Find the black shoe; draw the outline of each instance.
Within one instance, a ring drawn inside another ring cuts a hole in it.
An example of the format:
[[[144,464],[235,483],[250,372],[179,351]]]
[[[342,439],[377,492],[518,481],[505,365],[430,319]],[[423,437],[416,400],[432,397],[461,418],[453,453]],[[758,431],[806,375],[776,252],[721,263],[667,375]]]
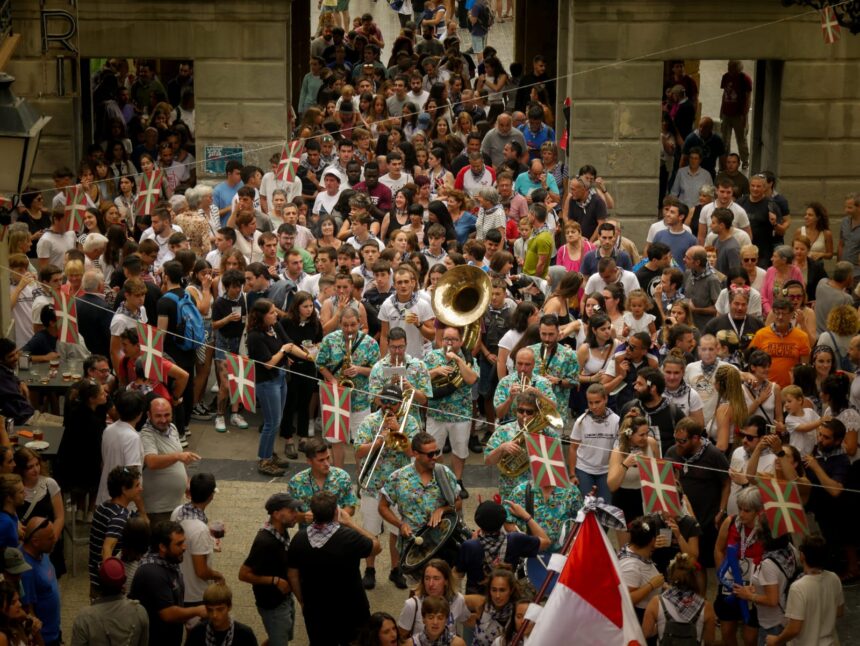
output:
[[[462,480],[458,480],[457,482],[460,488],[460,498],[464,500],[469,498],[470,495],[464,484]]]
[[[483,453],[484,448],[479,438],[476,434],[470,435],[468,447],[474,453],[480,454]]]
[[[406,580],[399,567],[391,570],[388,579],[399,589],[407,589],[408,585]]]
[[[446,438],[446,441],[443,450],[443,454],[447,454],[451,453],[452,449],[451,447],[450,440]]]
[[[375,568],[367,567],[364,575],[362,578],[362,582],[363,588],[367,590],[371,590],[375,588],[376,583],[375,574]]]

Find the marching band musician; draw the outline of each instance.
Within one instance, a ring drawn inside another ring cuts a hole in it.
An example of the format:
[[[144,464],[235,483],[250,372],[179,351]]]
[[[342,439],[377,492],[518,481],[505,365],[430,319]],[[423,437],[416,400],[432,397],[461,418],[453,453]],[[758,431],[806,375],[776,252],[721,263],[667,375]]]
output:
[[[485,464],[493,466],[498,464],[504,457],[525,453],[524,444],[518,444],[512,440],[533,420],[538,411],[537,397],[532,393],[523,392],[518,394],[515,399],[515,405],[516,421],[498,426],[488,441],[484,449],[484,458]],[[530,469],[526,469],[519,476],[511,477],[500,471],[498,489],[502,500],[509,500],[511,493],[520,483],[529,481],[530,475]],[[550,437],[558,437],[557,433],[550,427],[546,427],[542,432]]]
[[[435,464],[442,452],[433,436],[425,432],[420,432],[412,439],[411,447],[414,458],[413,462],[393,472],[385,482],[380,492],[378,511],[383,520],[398,528],[400,537],[398,546],[425,525],[436,527],[446,512],[459,512],[462,506],[462,501],[459,496],[459,486],[453,472],[443,465]],[[449,490],[454,498],[454,505],[451,506],[443,491],[443,486]],[[445,479],[444,485],[437,480],[437,473]],[[391,509],[397,507],[399,517]]]
[[[495,392],[493,400],[497,418],[499,424],[513,421],[514,416],[511,410],[515,396],[522,392],[529,392],[533,394],[543,394],[558,405],[552,386],[546,378],[534,374],[535,360],[535,353],[533,349],[526,347],[519,350],[515,358],[515,372],[504,377],[500,380]]]
[[[399,386],[387,385],[379,392],[380,408],[366,417],[359,426],[355,435],[355,454],[357,463],[361,460],[360,475],[374,467],[372,473],[366,483],[359,481],[359,492],[362,514],[362,527],[374,535],[381,535],[387,527],[378,511],[381,487],[394,471],[411,463],[411,446],[407,446],[405,451],[387,446],[386,442],[392,432],[399,432],[402,422],[397,413],[403,402],[403,393]],[[399,552],[397,548],[398,528],[387,524],[392,567],[389,578],[399,589],[407,588],[405,579],[399,569]],[[373,589],[375,585],[375,556],[366,558],[366,569],[362,582],[364,589]],[[419,422],[409,413],[403,431],[410,442],[420,431]]]
[[[341,383],[345,378],[353,383],[350,399],[351,410],[350,421],[351,428],[355,429],[370,412],[371,397],[368,391],[368,378],[372,367],[379,358],[379,347],[375,340],[360,329],[360,316],[358,310],[348,307],[340,313],[340,329],[327,334],[322,340],[317,358],[317,364],[322,377],[330,383]],[[332,447],[333,463],[339,468],[343,468],[345,447],[340,441],[333,441]],[[347,337],[350,341],[350,348],[346,348]]]
[[[472,409],[471,395],[472,389],[478,378],[478,367],[474,358],[469,354],[462,351],[462,330],[455,327],[445,327],[442,334],[442,341],[445,347],[434,350],[425,358],[425,363],[432,379],[453,377],[458,370],[463,382],[458,387],[454,384],[444,388],[445,394],[439,397],[438,388],[427,414],[427,431],[436,441],[439,446],[444,446],[446,438],[450,439],[452,461],[452,468],[460,489],[460,497],[464,499],[469,495],[462,481],[464,464],[469,454],[468,446],[471,426],[469,415]]]
[[[426,405],[432,392],[430,375],[423,361],[410,356],[406,353],[407,343],[406,331],[401,328],[395,327],[389,330],[387,337],[387,354],[374,364],[370,372],[369,381],[369,392],[381,394],[382,389],[388,384],[392,383],[402,389],[408,383],[414,390],[414,402],[409,414],[421,425],[420,407]],[[402,385],[398,377],[387,378],[384,369],[401,365],[405,371]],[[379,395],[376,402],[379,403]]]
[[[539,325],[539,331],[541,343],[530,346],[534,354],[535,360],[534,373],[545,378],[551,383],[555,398],[559,405],[559,410],[566,426],[570,419],[570,412],[568,404],[570,389],[576,386],[578,382],[579,365],[575,351],[567,346],[558,343],[559,335],[559,322],[557,314],[546,314],[541,317]]]
[[[317,492],[326,491],[336,496],[338,507],[350,515],[354,516],[357,501],[349,474],[341,468],[331,466],[331,454],[329,445],[320,437],[316,436],[309,439],[305,444],[303,452],[310,467],[303,470],[293,476],[288,482],[288,493],[294,499],[302,502],[302,511],[299,515],[300,525],[305,526],[313,521],[313,515],[310,508],[310,500]]]
[[[336,331],[339,317],[348,309],[355,309],[359,316],[360,326],[364,333],[368,331],[367,315],[363,304],[353,297],[353,284],[351,274],[344,272],[338,272],[335,277],[335,295],[323,302],[320,311],[320,320],[323,325],[323,332],[328,333]]]

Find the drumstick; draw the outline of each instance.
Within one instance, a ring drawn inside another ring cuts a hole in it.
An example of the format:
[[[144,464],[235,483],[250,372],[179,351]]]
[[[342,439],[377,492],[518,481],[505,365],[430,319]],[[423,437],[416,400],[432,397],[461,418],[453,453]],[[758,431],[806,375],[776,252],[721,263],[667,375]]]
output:
[[[423,537],[419,536],[415,536],[413,540],[414,544],[418,545],[419,546],[423,545],[424,540]]]

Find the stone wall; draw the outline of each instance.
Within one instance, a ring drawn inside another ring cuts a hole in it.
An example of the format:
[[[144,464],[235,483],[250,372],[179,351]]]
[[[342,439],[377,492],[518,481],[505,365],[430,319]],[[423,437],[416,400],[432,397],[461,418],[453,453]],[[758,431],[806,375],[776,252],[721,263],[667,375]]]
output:
[[[803,202],[820,199],[832,213],[841,215],[844,193],[860,189],[860,54],[860,36],[852,36],[843,28],[841,41],[835,45],[824,44],[817,14],[796,7],[787,9],[775,0],[680,3],[669,0],[620,0],[610,3],[593,0],[573,0],[559,3],[558,74],[570,76],[560,80],[559,97],[572,96],[572,133],[574,138],[571,166],[575,169],[585,162],[594,164],[608,180],[618,204],[618,213],[627,219],[626,235],[644,241],[645,228],[655,215],[659,154],[660,107],[663,61],[676,58],[725,60],[729,58],[784,61],[778,112],[763,115],[766,129],[776,132],[776,172],[780,179],[780,190],[790,198],[794,215],[800,214]],[[723,39],[719,35],[749,30]],[[793,15],[796,19],[775,23]]]
[[[196,124],[197,158],[202,157],[206,144],[241,144],[248,152],[245,159],[267,168],[267,159],[277,148],[271,144],[287,137],[287,107],[291,99],[290,1],[265,3],[254,0],[234,0],[230,2],[130,2],[119,0],[78,0],[76,8],[66,1],[56,5],[78,15],[77,42],[81,58],[110,57],[178,59],[187,58],[195,61]],[[89,88],[72,87],[66,97],[57,95],[56,52],[42,53],[40,34],[40,2],[36,0],[15,0],[13,4],[13,27],[24,38],[7,70],[17,78],[12,90],[30,100],[36,108],[53,117],[45,133],[34,172],[34,183],[47,184],[53,169],[59,166],[75,166],[82,153],[79,110],[81,93]],[[73,62],[67,62],[70,80]]]

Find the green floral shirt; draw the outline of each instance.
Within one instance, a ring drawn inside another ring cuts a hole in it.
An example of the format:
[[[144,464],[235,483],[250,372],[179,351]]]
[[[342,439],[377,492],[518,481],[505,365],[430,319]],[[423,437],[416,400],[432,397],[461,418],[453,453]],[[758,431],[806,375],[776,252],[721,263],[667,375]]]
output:
[[[345,354],[345,339],[342,330],[337,330],[325,336],[322,340],[316,362],[320,366],[324,367],[331,371],[336,378],[340,377],[340,372]],[[363,332],[359,332],[359,337],[353,341],[352,365],[362,367],[371,367],[379,360],[379,348],[377,343],[374,339]],[[356,388],[351,392],[351,408],[353,412],[362,411],[370,409],[371,398],[368,387],[369,381],[367,376],[359,374],[352,378]]]
[[[484,456],[486,457],[503,443],[511,441],[519,434],[520,430],[517,422],[511,422],[500,426],[498,426],[486,444],[484,451]],[[499,471],[499,494],[503,500],[509,500],[513,490],[521,483],[530,481],[531,475],[530,467],[519,476],[514,478],[505,475]],[[548,427],[541,432],[549,437],[555,438],[559,436],[555,431]]]
[[[392,506],[396,505],[401,519],[409,525],[414,533],[425,524],[435,510],[448,504],[443,495],[434,475],[426,485],[422,483],[421,479],[414,466],[410,464],[393,472],[385,482],[380,492]],[[450,486],[455,495],[459,495],[459,486],[453,472],[445,466],[444,471]]]
[[[504,376],[497,385],[493,399],[493,404],[496,409],[509,398],[512,387],[516,384],[520,383],[520,375],[516,372]],[[561,407],[549,381],[536,374],[532,378],[531,385],[535,387],[540,393],[548,397],[551,401],[555,402],[561,413]],[[507,415],[504,419],[498,420],[498,424],[513,421],[515,418],[514,404],[512,403]],[[564,407],[567,408],[567,399],[565,396],[564,403]]]
[[[454,392],[440,399],[434,399],[429,402],[428,417],[440,422],[467,422],[471,416],[472,406],[472,386],[464,384]],[[449,365],[449,361],[445,356],[444,350],[438,348],[426,356],[424,361],[429,371],[441,366]],[[474,358],[467,355],[467,361],[472,369],[477,373],[479,369]]]
[[[432,394],[432,387],[429,372],[422,361],[406,355],[406,372],[405,379],[416,391],[421,392],[429,398]],[[390,356],[386,355],[374,364],[369,377],[369,390],[373,393],[379,393],[384,386],[389,382],[384,375],[384,369],[392,366]],[[414,403],[410,411],[410,416],[421,424],[420,407]]]
[[[322,488],[318,486],[311,473],[311,469],[307,468],[293,476],[288,483],[288,492],[290,496],[302,502],[304,511],[310,511],[310,500],[313,495],[323,490],[334,494],[337,498],[337,505],[342,508],[350,506],[354,508],[357,504],[357,499],[353,491],[350,477],[345,470],[332,466]]]
[[[368,495],[376,497],[383,485],[394,471],[410,464],[411,459],[406,453],[396,450],[384,448],[374,471],[373,475],[364,492]],[[372,442],[377,433],[382,422],[382,410],[369,414],[359,426],[355,438],[356,446]],[[410,440],[420,431],[419,423],[410,415],[404,428],[404,432]],[[370,458],[375,459],[376,453],[370,453],[362,460],[361,467]]]
[[[568,347],[557,343],[555,351],[550,359],[545,373],[542,372],[543,363],[542,356],[542,344],[538,343],[528,347],[534,352],[535,360],[534,375],[545,375],[564,379],[575,384],[578,383],[579,366],[576,353]],[[552,386],[556,401],[560,403],[559,411],[567,425],[571,419],[568,405],[570,389],[557,384]]]
[[[583,496],[577,486],[571,484],[567,487],[555,487],[548,500],[545,500],[542,491],[539,487],[533,488],[534,510],[533,515],[534,519],[547,534],[552,544],[549,550],[554,552],[561,549],[560,540],[563,526],[567,521],[569,528],[583,504]],[[511,495],[511,500],[528,510],[529,506],[526,503],[526,492],[529,482],[523,482],[516,486]],[[508,511],[508,522],[515,523],[522,531],[526,531],[526,525],[521,520],[516,518]]]

